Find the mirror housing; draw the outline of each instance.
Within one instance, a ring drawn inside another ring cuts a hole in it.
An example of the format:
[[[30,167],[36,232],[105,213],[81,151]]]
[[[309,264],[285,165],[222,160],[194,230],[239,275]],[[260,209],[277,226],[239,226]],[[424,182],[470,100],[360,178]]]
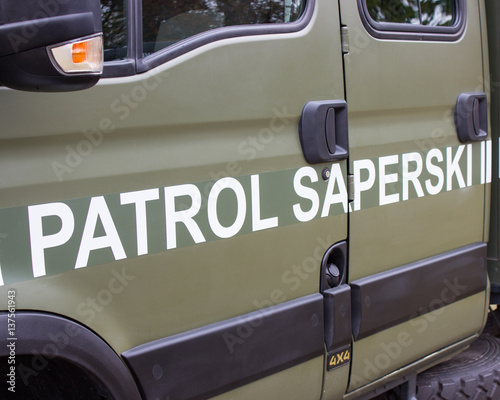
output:
[[[96,84],[102,73],[102,60],[100,71],[65,73],[58,65],[51,53],[50,49],[57,45],[71,43],[87,37],[102,34],[100,0],[1,0],[0,5],[0,84],[14,89],[32,91],[55,92],[80,90],[88,88]]]

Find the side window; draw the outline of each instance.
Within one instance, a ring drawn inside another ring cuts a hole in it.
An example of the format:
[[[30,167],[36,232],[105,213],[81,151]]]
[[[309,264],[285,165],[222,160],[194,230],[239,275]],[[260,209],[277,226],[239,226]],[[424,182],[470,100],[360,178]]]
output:
[[[300,16],[304,8],[305,0],[173,0],[169,1],[159,0],[142,0],[143,47],[143,56],[149,55],[182,40],[210,30],[222,27],[246,25],[287,23],[296,21]]]
[[[101,7],[104,45],[104,61],[108,61],[123,60],[127,58],[127,7],[126,9],[127,0],[101,0]]]
[[[231,37],[281,32],[295,32],[306,26],[312,15],[314,1],[302,0],[101,0],[101,6],[104,46],[104,77],[126,76],[144,72],[197,47],[213,41]],[[191,37],[197,39],[181,46],[173,45]],[[214,36],[207,33],[222,27],[233,27],[218,31]],[[160,53],[156,53],[165,48],[170,50]]]
[[[358,5],[363,22],[369,33],[378,38],[421,40],[443,40],[448,41],[457,40],[461,35],[465,26],[465,10],[466,4],[465,0],[358,0]]]
[[[387,22],[416,24],[432,26],[449,26],[453,24],[455,17],[455,0],[367,0],[367,4],[368,12],[375,22]]]
[[[421,22],[423,25],[434,26],[450,26],[454,24],[456,20],[455,0],[420,0],[421,16]]]
[[[378,22],[407,23],[414,24],[419,23],[418,0],[399,1],[395,0],[367,0],[367,6],[369,14],[374,21]]]

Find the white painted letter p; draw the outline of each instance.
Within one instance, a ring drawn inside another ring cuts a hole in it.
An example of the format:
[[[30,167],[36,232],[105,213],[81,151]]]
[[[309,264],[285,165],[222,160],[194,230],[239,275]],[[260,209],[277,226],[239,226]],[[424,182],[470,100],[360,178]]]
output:
[[[32,262],[33,276],[37,277],[46,275],[45,264],[45,249],[59,246],[67,242],[71,237],[74,231],[74,217],[70,207],[63,203],[51,203],[31,206],[28,207],[29,224]],[[61,229],[57,232],[52,234],[44,235],[42,219],[49,216],[53,216],[58,217],[61,221]]]

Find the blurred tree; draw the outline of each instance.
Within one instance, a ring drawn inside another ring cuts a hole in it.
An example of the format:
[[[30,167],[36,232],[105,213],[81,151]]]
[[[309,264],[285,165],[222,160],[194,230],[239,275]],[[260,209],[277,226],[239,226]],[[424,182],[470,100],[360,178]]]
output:
[[[407,23],[419,24],[418,0],[367,0],[367,7],[370,15],[375,21],[380,22]]]
[[[104,40],[104,47],[107,48],[126,47],[127,43],[127,32],[126,21],[127,19],[125,11],[125,4],[124,0],[101,0],[102,25]]]
[[[210,1],[202,0],[144,0],[142,5],[143,13],[143,42],[155,42],[157,37],[159,28],[162,22],[166,21],[180,14],[185,13],[191,10],[208,10],[206,3]]]
[[[300,15],[304,0],[172,0],[168,1],[162,0],[143,0],[143,37],[145,42],[151,42],[155,40],[161,23],[183,13],[203,11],[221,16],[218,20],[221,20],[221,26],[230,26],[248,24],[278,23],[285,22],[284,18],[285,14],[285,4],[289,7],[291,11],[290,22],[296,20]]]
[[[453,23],[454,7],[454,0],[421,0],[422,24],[426,25],[435,26],[448,26]]]

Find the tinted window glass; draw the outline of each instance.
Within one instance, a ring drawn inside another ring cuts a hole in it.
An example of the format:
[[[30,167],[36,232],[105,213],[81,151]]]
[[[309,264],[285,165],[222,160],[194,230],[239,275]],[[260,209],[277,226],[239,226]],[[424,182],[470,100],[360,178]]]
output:
[[[405,23],[416,24],[420,23],[419,17],[418,4],[418,0],[367,0],[367,5],[370,16],[377,22]]]
[[[299,18],[304,8],[305,0],[172,0],[168,1],[162,0],[143,0],[143,49],[144,55],[148,55],[177,42],[200,33],[221,27],[254,24],[287,23],[295,21]]]
[[[434,26],[448,26],[452,25],[455,19],[455,0],[366,0],[369,15],[377,22],[406,23],[410,24]]]
[[[101,0],[101,6],[104,44],[104,61],[121,60],[127,58],[127,23],[126,0]]]
[[[451,26],[454,22],[454,16],[456,13],[454,8],[455,5],[453,0],[421,0],[421,8],[422,22],[424,25],[435,26]]]

